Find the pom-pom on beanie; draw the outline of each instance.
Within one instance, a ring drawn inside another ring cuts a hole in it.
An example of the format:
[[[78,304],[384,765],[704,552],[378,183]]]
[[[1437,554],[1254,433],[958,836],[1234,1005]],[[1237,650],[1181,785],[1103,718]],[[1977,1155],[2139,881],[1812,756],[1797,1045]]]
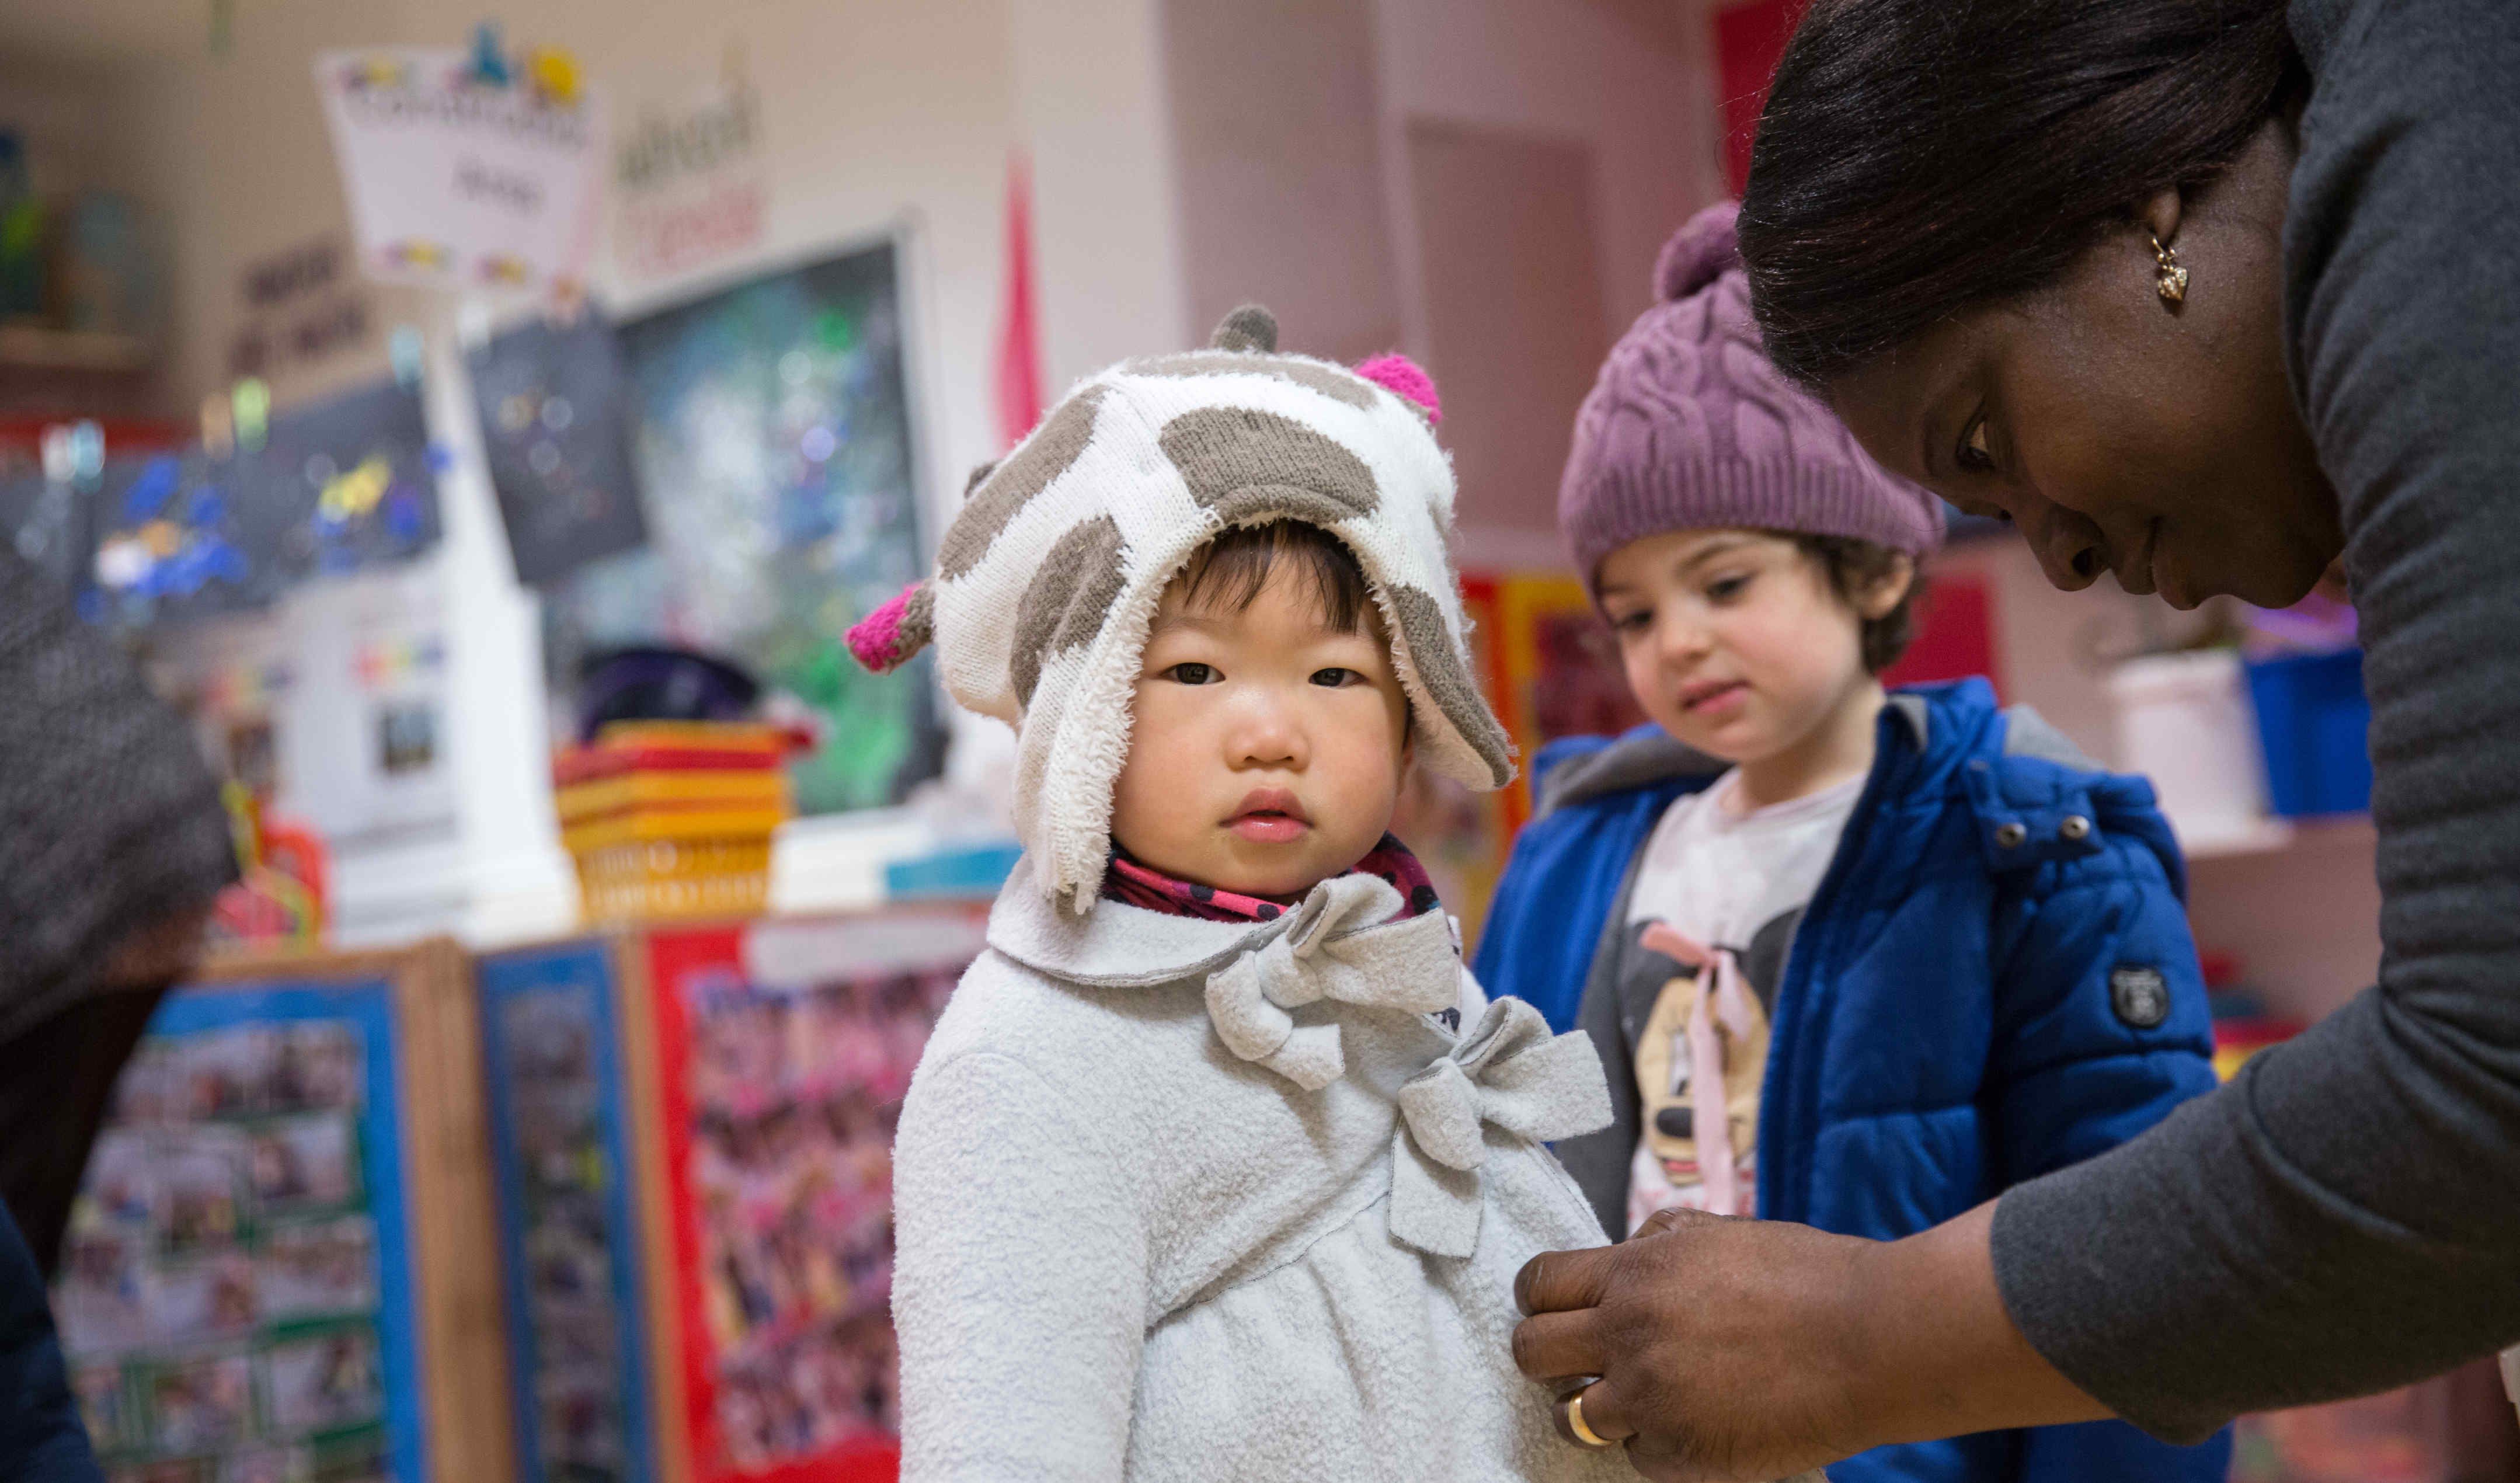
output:
[[[1432,434],[1434,384],[1405,357],[1382,357],[1357,370],[1276,350],[1277,325],[1265,310],[1247,306],[1227,317],[1207,350],[1125,362],[1082,382],[1007,458],[978,476],[939,545],[936,572],[852,628],[849,648],[870,668],[892,668],[933,641],[947,691],[963,705],[1016,726],[1015,826],[1047,890],[1090,912],[1107,866],[1112,786],[1129,751],[1132,700],[1153,613],[1166,587],[1199,549],[1225,529],[1291,519],[1329,531],[1357,558],[1393,646],[1395,666],[1411,705],[1419,760],[1441,775],[1479,790],[1501,787],[1513,777],[1510,744],[1472,682],[1464,620],[1449,548],[1455,486],[1449,460]]]
[[[1665,245],[1655,268],[1656,304],[1640,317],[1610,353],[1579,414],[1559,494],[1559,527],[1580,575],[1593,588],[1601,559],[1631,541],[1666,530],[1739,527],[1857,538],[1920,558],[1939,546],[1945,528],[1941,503],[1929,493],[1878,467],[1828,408],[1790,382],[1766,358],[1752,313],[1735,232],[1736,203],[1724,202],[1699,212]]]

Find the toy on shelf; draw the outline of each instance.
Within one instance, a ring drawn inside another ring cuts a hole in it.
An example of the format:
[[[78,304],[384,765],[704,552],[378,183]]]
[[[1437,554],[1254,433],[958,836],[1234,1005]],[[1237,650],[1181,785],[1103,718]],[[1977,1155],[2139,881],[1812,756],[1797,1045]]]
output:
[[[576,861],[589,921],[606,924],[749,915],[767,902],[772,835],[793,813],[783,761],[798,744],[793,733],[750,722],[633,721],[606,724],[593,743],[567,749],[555,762],[555,781],[563,843]]]
[[[329,919],[329,854],[321,835],[304,825],[274,814],[241,783],[229,782],[223,790],[241,870],[240,880],[221,893],[214,905],[211,930],[214,945],[313,947],[322,942]]]

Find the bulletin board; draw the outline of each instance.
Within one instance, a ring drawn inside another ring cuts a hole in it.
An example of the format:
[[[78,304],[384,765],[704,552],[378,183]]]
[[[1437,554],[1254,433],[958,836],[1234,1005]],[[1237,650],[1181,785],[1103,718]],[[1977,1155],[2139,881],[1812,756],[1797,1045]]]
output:
[[[937,1013],[981,946],[986,915],[977,905],[935,905],[834,919],[652,930],[490,956],[479,972],[516,1377],[519,1476],[535,1483],[847,1483],[895,1477],[898,1465],[898,1364],[889,1318],[892,1254],[890,1154],[900,1104]]]
[[[428,438],[420,388],[388,381],[274,415],[260,436],[215,454],[196,443],[179,451],[108,459],[94,501],[93,559],[86,564],[92,616],[128,624],[187,620],[267,606],[288,589],[316,576],[339,575],[410,560],[434,547],[440,533],[435,453]]]
[[[442,942],[395,953],[241,962],[167,998],[121,1078],[76,1202],[54,1297],[74,1391],[109,1475],[170,1483],[310,1478],[405,1483],[507,1479],[505,1449],[478,1440],[505,1427],[486,1189],[471,1186],[482,1125],[461,952]]]
[[[583,656],[616,647],[666,642],[736,657],[769,687],[802,701],[820,733],[817,746],[789,764],[799,813],[818,814],[893,804],[941,769],[945,733],[930,663],[924,656],[889,676],[864,673],[843,648],[846,629],[923,573],[899,247],[889,240],[742,283],[623,324],[619,334],[629,391],[632,460],[650,538],[648,550],[596,562],[550,592],[547,652],[563,691]]]
[[[1524,772],[1508,796],[1512,828],[1518,829],[1530,811],[1528,765],[1543,744],[1565,736],[1617,734],[1645,720],[1628,688],[1613,637],[1579,579],[1556,572],[1512,572],[1493,578],[1492,692],[1501,721],[1517,747]]]
[[[654,1477],[644,1342],[645,1294],[632,1189],[617,1013],[620,1002],[611,952],[601,942],[578,942],[484,958],[477,968],[515,1398],[518,1476],[527,1483],[650,1483]]]
[[[542,587],[594,561],[640,547],[647,535],[630,462],[625,375],[617,336],[602,316],[589,308],[570,323],[534,320],[503,333],[468,354],[468,371],[481,424],[485,456],[518,581]]]

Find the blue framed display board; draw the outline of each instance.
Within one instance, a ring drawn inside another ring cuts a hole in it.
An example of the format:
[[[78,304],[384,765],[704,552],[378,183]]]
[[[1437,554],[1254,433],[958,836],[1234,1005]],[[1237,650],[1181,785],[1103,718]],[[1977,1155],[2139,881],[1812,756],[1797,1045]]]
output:
[[[232,980],[185,986],[164,1001],[115,1088],[113,1105],[83,1178],[54,1296],[74,1389],[109,1477],[183,1483],[405,1482],[508,1477],[503,1452],[470,1441],[505,1389],[473,1377],[501,1370],[495,1320],[486,1186],[467,1191],[465,1144],[481,1136],[476,1062],[471,1056],[461,953],[443,942],[413,951],[251,966]]]
[[[514,1383],[513,1405],[518,1475],[529,1483],[650,1483],[654,1476],[639,1254],[613,967],[605,944],[578,942],[484,958],[476,969]]]

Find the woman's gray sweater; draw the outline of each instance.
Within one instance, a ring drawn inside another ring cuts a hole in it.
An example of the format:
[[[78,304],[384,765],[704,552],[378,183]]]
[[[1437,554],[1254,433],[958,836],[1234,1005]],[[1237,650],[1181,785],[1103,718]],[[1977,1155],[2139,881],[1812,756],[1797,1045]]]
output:
[[[2257,1057],[2224,1093],[2185,1106],[2146,1138],[2004,1195],[1993,1227],[1996,1269],[2010,1312],[2042,1354],[2131,1420],[2171,1440],[2195,1441],[2236,1413],[2385,1389],[2520,1340],[2520,5],[2511,0],[2292,0],[2289,22],[2314,78],[2285,230],[2286,324],[2295,390],[2343,505],[2348,566],[2366,650],[2384,951],[2378,985],[2291,1044]]]

